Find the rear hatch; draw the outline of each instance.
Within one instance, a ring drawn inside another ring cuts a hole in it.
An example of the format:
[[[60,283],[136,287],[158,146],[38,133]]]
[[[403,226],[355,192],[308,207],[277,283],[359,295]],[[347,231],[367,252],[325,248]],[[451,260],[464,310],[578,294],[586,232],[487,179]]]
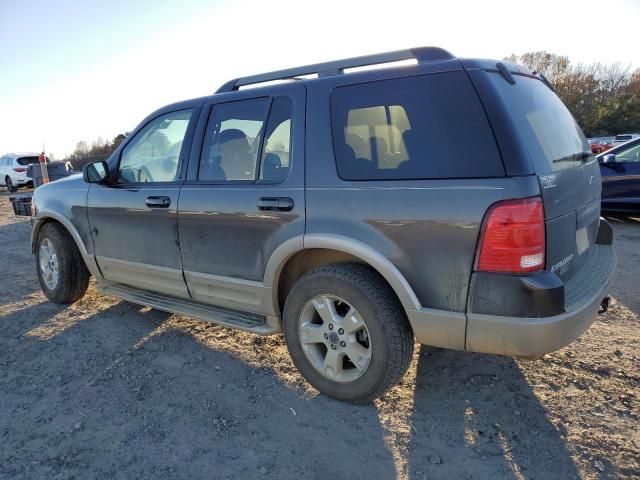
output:
[[[537,77],[516,74],[512,76],[516,83],[511,83],[500,73],[488,72],[487,76],[495,91],[501,98],[513,129],[538,178],[544,206],[546,229],[546,269],[555,272],[565,283],[575,275],[587,261],[597,236],[600,213],[601,177],[598,164],[582,131],[569,111],[553,91]]]

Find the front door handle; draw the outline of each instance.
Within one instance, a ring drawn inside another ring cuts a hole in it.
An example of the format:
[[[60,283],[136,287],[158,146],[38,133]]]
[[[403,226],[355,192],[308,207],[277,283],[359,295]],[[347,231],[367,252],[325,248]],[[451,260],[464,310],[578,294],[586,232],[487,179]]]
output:
[[[168,208],[171,203],[170,197],[166,196],[150,196],[145,199],[146,205],[150,208]]]
[[[291,211],[294,206],[294,202],[292,198],[286,197],[261,197],[259,200],[257,205],[259,210],[266,211]]]

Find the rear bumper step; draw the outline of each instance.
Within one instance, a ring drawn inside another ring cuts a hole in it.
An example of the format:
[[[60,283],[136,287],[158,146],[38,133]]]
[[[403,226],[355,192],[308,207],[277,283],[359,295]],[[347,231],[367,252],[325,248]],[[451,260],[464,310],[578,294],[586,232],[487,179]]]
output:
[[[97,289],[101,293],[134,303],[150,307],[159,310],[191,317],[217,324],[264,335],[276,333],[280,330],[277,326],[277,322],[271,322],[263,315],[238,311],[221,307],[212,306],[191,300],[172,297],[150,292],[125,285],[108,282],[103,280],[98,282]]]

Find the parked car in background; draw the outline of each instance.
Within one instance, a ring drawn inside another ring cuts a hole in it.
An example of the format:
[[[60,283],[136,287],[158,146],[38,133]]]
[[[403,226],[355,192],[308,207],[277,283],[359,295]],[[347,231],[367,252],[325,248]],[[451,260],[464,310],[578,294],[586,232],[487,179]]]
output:
[[[612,213],[640,213],[640,136],[597,156],[602,179],[602,210]]]
[[[15,192],[18,188],[26,186],[33,186],[33,180],[27,176],[28,165],[39,162],[39,153],[11,153],[0,157],[0,185],[4,186],[11,192]],[[49,162],[48,157],[46,162]]]
[[[321,392],[343,400],[369,402],[400,381],[412,359],[414,343],[461,350],[518,356],[539,356],[568,344],[589,328],[606,296],[615,265],[611,226],[600,216],[601,171],[577,122],[545,80],[524,67],[496,61],[457,58],[442,49],[428,47],[336,61],[231,80],[211,96],[168,105],[149,115],[107,160],[85,165],[82,176],[72,176],[35,189],[32,245],[41,289],[52,302],[67,303],[81,299],[93,274],[100,291],[125,300],[261,334],[283,333],[290,355],[303,376]],[[352,72],[350,68],[413,59],[416,65]],[[274,86],[272,81],[297,78]]]
[[[612,137],[602,137],[598,138],[592,138],[588,139],[591,151],[595,155],[596,155],[608,150],[608,149],[612,148]]]
[[[615,136],[613,142],[612,141],[613,146],[619,145],[633,139],[640,138],[640,133],[632,133],[628,134],[620,134]]]

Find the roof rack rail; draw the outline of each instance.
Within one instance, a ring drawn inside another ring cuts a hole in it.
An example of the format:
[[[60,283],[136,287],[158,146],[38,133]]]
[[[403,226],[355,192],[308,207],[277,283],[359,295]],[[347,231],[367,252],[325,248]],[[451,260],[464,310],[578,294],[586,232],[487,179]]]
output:
[[[438,47],[419,47],[415,48],[395,51],[384,53],[362,56],[286,69],[233,79],[221,86],[215,93],[233,92],[244,86],[278,80],[292,79],[306,75],[316,74],[320,77],[338,75],[343,73],[345,69],[415,59],[420,63],[439,60],[448,60],[456,58],[450,52]]]

